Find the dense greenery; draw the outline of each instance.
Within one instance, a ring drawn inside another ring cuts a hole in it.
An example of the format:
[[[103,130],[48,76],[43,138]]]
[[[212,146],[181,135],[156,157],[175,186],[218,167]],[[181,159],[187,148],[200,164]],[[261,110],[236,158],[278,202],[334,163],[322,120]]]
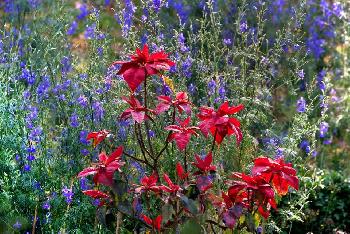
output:
[[[134,123],[117,118],[128,106],[119,99],[127,95],[128,87],[117,73],[119,66],[110,66],[114,60],[129,60],[128,56],[147,42],[151,51],[166,50],[175,64],[163,79],[154,76],[149,83],[150,95],[171,95],[180,91],[187,91],[194,105],[218,107],[226,100],[232,105],[244,104],[245,108],[237,117],[241,123],[244,139],[237,147],[233,138],[224,141],[216,150],[214,160],[219,178],[225,178],[235,171],[249,173],[253,159],[263,155],[273,158],[283,158],[297,168],[300,185],[298,191],[291,190],[289,195],[278,200],[278,209],[266,220],[257,216],[257,232],[298,233],[302,232],[329,233],[337,229],[349,232],[349,194],[350,113],[349,79],[350,7],[348,1],[302,0],[290,1],[268,0],[260,1],[198,0],[194,1],[180,0],[109,0],[101,1],[5,0],[0,3],[0,233],[50,232],[71,233],[115,232],[116,224],[113,211],[107,216],[105,225],[101,224],[101,214],[96,211],[96,202],[80,192],[93,187],[92,180],[75,176],[97,158],[102,148],[111,150],[110,145],[124,145],[126,151],[141,155],[132,136]],[[175,164],[183,158],[172,142],[161,160],[162,170],[174,178]],[[206,155],[213,139],[200,137],[188,145],[189,162],[194,160],[194,153]],[[88,132],[109,129],[112,134],[108,141],[95,148],[86,139]],[[145,174],[150,175],[153,171],[131,162],[124,170],[136,185]],[[153,142],[157,151],[162,148],[165,122],[152,125]],[[143,229],[142,222],[123,217],[120,226],[121,234]],[[183,233],[199,232],[200,224],[190,221],[180,227]],[[148,101],[155,107],[155,98]],[[154,210],[159,204],[154,200]],[[244,229],[234,231],[245,233]],[[142,129],[142,134],[150,134]]]

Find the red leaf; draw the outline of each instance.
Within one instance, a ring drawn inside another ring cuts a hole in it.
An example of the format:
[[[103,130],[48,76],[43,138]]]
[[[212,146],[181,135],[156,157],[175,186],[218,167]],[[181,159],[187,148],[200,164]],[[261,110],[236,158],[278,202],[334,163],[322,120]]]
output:
[[[123,152],[123,146],[119,146],[108,158],[106,161],[106,165],[107,165],[114,161],[119,160],[120,160],[121,156]]]
[[[184,180],[188,177],[189,173],[187,172],[186,174],[180,162],[179,161],[176,165],[177,177],[178,175],[179,179]]]
[[[168,59],[168,55],[162,51],[157,52],[152,54],[149,54],[148,46],[146,44],[141,51],[138,47],[136,50],[136,54],[131,55],[131,61],[116,61],[111,65],[118,64],[123,64],[117,74],[122,76],[133,93],[139,85],[145,80],[147,76],[151,75],[156,74],[161,70],[169,70],[171,65],[172,67],[175,63]]]
[[[104,198],[109,198],[109,195],[100,191],[96,190],[84,190],[86,191],[82,191],[85,195],[89,196],[95,199]]]
[[[96,174],[97,173],[97,169],[93,167],[90,167],[86,168],[78,174],[78,177],[84,177],[90,175]]]

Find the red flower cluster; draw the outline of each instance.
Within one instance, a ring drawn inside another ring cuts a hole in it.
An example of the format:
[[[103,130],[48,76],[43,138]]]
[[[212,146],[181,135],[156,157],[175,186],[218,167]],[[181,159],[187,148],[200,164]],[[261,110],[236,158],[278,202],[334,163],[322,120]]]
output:
[[[242,104],[235,106],[230,106],[228,101],[224,102],[217,110],[211,107],[200,107],[197,116],[200,122],[195,126],[191,126],[192,105],[186,92],[178,92],[173,97],[161,95],[157,97],[159,103],[147,103],[147,93],[146,78],[151,75],[160,75],[161,71],[169,69],[174,64],[163,51],[150,54],[146,44],[142,50],[137,49],[136,54],[131,56],[131,61],[117,61],[112,64],[122,64],[118,74],[122,75],[127,84],[132,91],[129,98],[123,97],[123,100],[130,105],[119,117],[123,120],[133,118],[135,126],[135,136],[142,155],[138,155],[136,150],[133,155],[123,152],[123,147],[119,147],[108,157],[105,152],[100,153],[98,162],[80,172],[77,177],[93,176],[94,183],[108,186],[112,189],[108,194],[97,190],[87,190],[82,193],[95,199],[102,199],[101,205],[118,205],[118,201],[112,202],[114,198],[131,197],[134,202],[129,211],[125,206],[121,207],[122,211],[128,210],[127,215],[132,215],[150,228],[159,231],[164,230],[183,222],[188,218],[194,217],[199,213],[204,213],[210,204],[216,208],[217,214],[227,228],[234,228],[241,215],[247,214],[258,213],[265,218],[269,217],[271,207],[277,210],[276,195],[286,195],[290,187],[298,189],[298,180],[295,170],[290,163],[285,163],[283,159],[274,160],[266,157],[261,157],[254,160],[254,166],[250,175],[234,172],[228,182],[228,191],[222,191],[217,195],[215,183],[221,177],[217,175],[219,171],[213,159],[214,145],[220,145],[226,136],[235,135],[237,144],[240,144],[243,138],[239,120],[231,116],[245,108]],[[125,163],[120,159],[123,153],[125,157],[142,164],[148,172],[153,171],[151,175],[143,175],[139,182],[117,182],[116,171],[125,176],[120,169]],[[184,160],[182,164],[177,161],[175,178],[171,178],[172,173],[163,171],[160,159],[163,152],[169,153],[168,144],[174,140]],[[192,135],[198,137],[199,130],[206,137],[210,134],[214,137],[211,149],[207,155],[202,157],[197,154],[189,154],[185,150],[189,145]],[[169,132],[162,148],[158,141],[154,140],[153,144],[149,136],[145,142],[142,135],[149,130],[149,120],[156,121],[161,119],[168,123],[162,125]],[[160,215],[153,219],[145,214],[143,209],[150,209],[150,202],[152,197],[157,197],[157,201],[162,201],[176,213],[167,217]],[[87,139],[92,139],[94,148],[107,137],[109,131],[89,132]],[[140,101],[133,91],[144,81],[144,98]],[[141,202],[146,202],[146,207],[144,205],[138,208]],[[141,129],[141,124],[145,124],[145,130]],[[194,157],[187,162],[188,155]],[[186,115],[184,120],[179,119]],[[149,109],[152,104],[154,109]]]
[[[131,55],[131,61],[116,61],[111,65],[121,64],[122,66],[117,74],[122,75],[124,79],[127,83],[133,93],[139,85],[145,80],[147,76],[152,75],[158,74],[162,70],[169,70],[171,66],[175,65],[175,63],[169,59],[167,54],[162,51],[150,54],[147,44],[145,44],[142,50],[138,49],[136,50],[136,54]]]
[[[203,134],[207,137],[209,132],[213,135],[217,144],[220,145],[222,141],[226,135],[230,136],[230,135],[234,134],[238,145],[242,140],[242,133],[240,129],[240,122],[235,118],[228,116],[238,112],[242,110],[245,106],[241,105],[230,107],[227,101],[221,105],[217,111],[210,107],[200,107],[200,114],[198,114],[198,117],[201,121],[199,127]]]
[[[95,164],[91,167],[86,168],[78,174],[78,177],[84,177],[90,175],[95,175],[93,178],[94,183],[96,184],[100,183],[108,186],[112,186],[113,184],[113,180],[114,172],[121,169],[119,168],[124,165],[124,162],[121,162],[121,156],[123,152],[123,148],[124,147],[120,146],[108,157],[105,152],[100,153],[99,158],[99,162]]]

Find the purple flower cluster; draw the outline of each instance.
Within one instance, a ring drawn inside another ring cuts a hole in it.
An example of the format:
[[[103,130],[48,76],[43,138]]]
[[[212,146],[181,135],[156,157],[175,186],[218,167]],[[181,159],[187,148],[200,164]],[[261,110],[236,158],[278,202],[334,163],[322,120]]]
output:
[[[72,190],[73,189],[69,189],[65,186],[62,190],[62,194],[65,198],[67,204],[70,204],[72,202],[74,194]]]

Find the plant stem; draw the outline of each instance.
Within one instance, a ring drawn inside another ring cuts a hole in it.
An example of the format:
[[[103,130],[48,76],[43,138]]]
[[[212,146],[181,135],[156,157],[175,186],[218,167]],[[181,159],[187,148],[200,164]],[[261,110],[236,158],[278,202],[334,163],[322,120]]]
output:
[[[211,152],[213,152],[215,145],[215,141],[217,134],[218,130],[216,128],[215,133],[213,139],[211,150]]]
[[[149,125],[147,120],[145,120],[145,127],[147,140],[149,147],[150,151],[152,155],[151,157],[154,158],[154,153],[153,146],[152,146],[149,134]],[[147,110],[148,105],[147,100],[147,76],[146,79],[144,81],[144,106]]]

